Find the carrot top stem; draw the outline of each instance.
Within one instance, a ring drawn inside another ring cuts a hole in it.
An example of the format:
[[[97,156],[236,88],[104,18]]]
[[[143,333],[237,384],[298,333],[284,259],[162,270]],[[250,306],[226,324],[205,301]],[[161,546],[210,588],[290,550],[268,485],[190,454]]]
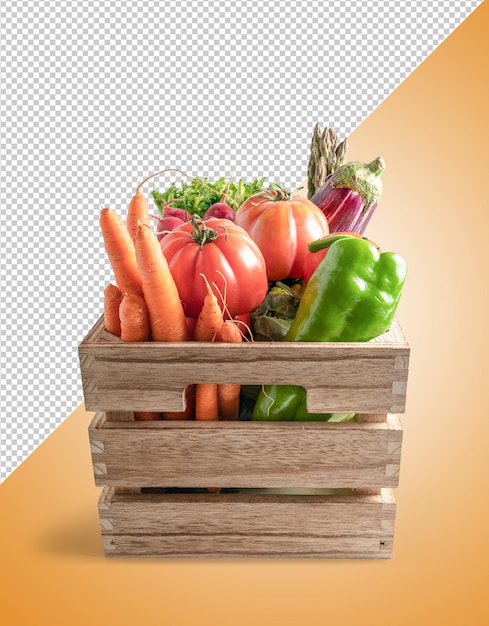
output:
[[[222,197],[221,202],[225,202],[227,201],[227,197],[229,192],[230,186],[232,180],[232,176],[230,175],[228,180],[227,185],[225,189],[224,195]]]
[[[173,171],[178,173],[190,179],[194,178],[188,174],[177,168],[166,168],[164,169],[154,173],[147,177],[138,185],[137,190],[138,190],[148,181],[152,178],[164,173]]]

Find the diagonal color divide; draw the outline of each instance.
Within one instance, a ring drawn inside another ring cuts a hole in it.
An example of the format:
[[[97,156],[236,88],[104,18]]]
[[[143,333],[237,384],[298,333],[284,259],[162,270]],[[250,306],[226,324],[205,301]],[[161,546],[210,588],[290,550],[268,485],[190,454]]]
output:
[[[112,279],[97,226],[99,201],[123,212],[136,184],[148,174],[168,165],[211,178],[231,173],[249,179],[263,175],[291,186],[304,177],[311,131],[316,121],[333,126],[344,136],[354,129],[481,3],[477,2],[375,2],[326,3],[300,1],[292,8],[283,0],[263,3],[193,2],[165,2],[165,16],[147,3],[133,2],[138,21],[102,5],[91,12],[74,11],[66,21],[65,7],[31,9],[20,2],[5,2],[0,30],[2,57],[1,80],[6,89],[2,103],[0,230],[2,257],[1,357],[2,409],[0,432],[0,479],[4,479],[83,401],[76,347],[101,313],[103,288]],[[209,14],[220,38],[209,37]],[[130,30],[131,50],[120,46]]]

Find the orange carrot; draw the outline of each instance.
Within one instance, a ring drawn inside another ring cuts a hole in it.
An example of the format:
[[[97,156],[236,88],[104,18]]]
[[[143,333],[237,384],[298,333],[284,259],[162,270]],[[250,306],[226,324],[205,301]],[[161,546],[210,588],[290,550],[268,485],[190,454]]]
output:
[[[126,226],[119,214],[109,208],[102,208],[100,215],[100,225],[104,241],[105,248],[115,277],[115,280],[121,292],[136,293],[142,294],[141,280],[137,265],[134,244],[130,236]]]
[[[119,315],[121,327],[121,339],[130,342],[143,342],[150,340],[150,330],[148,310],[144,299],[141,295],[137,294],[124,293],[119,308]]]
[[[160,420],[161,416],[159,412],[155,412],[147,411],[145,412],[134,412],[134,417],[135,421],[153,421]]]
[[[174,280],[155,234],[151,228],[143,224],[139,224],[135,243],[137,264],[141,278],[144,297],[148,308],[151,332],[153,341],[161,342],[184,341],[189,339],[188,327],[182,303]]]
[[[122,298],[122,294],[120,290],[117,286],[110,283],[104,290],[104,315],[105,327],[108,332],[117,336],[120,337],[121,331],[119,315],[119,308]]]
[[[161,415],[162,419],[169,420],[189,420],[194,418],[195,414],[195,403],[196,385],[189,385],[185,391],[186,403],[186,407],[184,411],[174,412],[163,412]]]
[[[239,414],[241,385],[233,383],[226,383],[217,385],[218,402],[219,420],[237,420]],[[236,323],[231,320],[227,320],[222,325],[220,331],[220,341],[237,343],[242,341],[242,335]]]
[[[121,302],[119,309],[119,314],[121,325],[121,340],[131,342],[140,342],[149,340],[150,336],[149,316],[146,304],[143,297],[137,294],[124,293]],[[160,420],[160,412],[144,411],[141,412],[134,412],[134,417],[136,421]]]
[[[203,305],[195,326],[193,338],[198,341],[214,341],[219,330],[223,322],[223,315],[216,296],[214,294],[206,277],[202,274],[204,280],[207,288],[207,294],[204,299]],[[195,416],[197,420],[218,420],[217,384],[198,383],[196,390],[196,397]]]
[[[218,407],[217,384],[211,383],[199,383],[196,387],[195,410],[195,420],[210,421],[218,420]]]
[[[193,338],[198,341],[214,341],[220,330],[223,320],[223,313],[216,297],[206,277],[202,274],[204,280],[207,288],[207,294],[204,299],[203,305],[195,326]]]
[[[233,343],[238,343],[242,342],[243,337],[237,322],[233,320],[226,320],[221,327],[220,337],[222,342]]]
[[[133,241],[135,241],[137,232],[138,224],[140,222],[150,226],[150,220],[148,202],[141,190],[141,186],[138,186],[135,193],[128,206],[126,221],[128,231]]]
[[[168,172],[176,172],[192,180],[192,176],[176,168],[166,168],[148,176],[137,186],[136,191],[128,206],[128,211],[126,219],[127,228],[133,241],[136,239],[139,221],[150,226],[150,219],[148,203],[146,198],[141,191],[142,187],[151,179],[161,174]]]

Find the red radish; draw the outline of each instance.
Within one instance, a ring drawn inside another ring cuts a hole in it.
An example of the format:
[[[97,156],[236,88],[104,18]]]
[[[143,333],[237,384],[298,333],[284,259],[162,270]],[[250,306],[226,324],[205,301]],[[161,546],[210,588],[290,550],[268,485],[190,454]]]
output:
[[[188,221],[188,213],[183,209],[175,207],[171,207],[169,204],[164,205],[162,212],[163,216],[151,215],[156,219],[158,219],[157,234],[158,240],[160,240],[169,232],[178,226]]]
[[[157,227],[157,237],[160,241],[167,233],[171,231],[178,226],[179,226],[185,222],[179,218],[175,216],[166,216],[159,219]]]
[[[213,217],[221,219],[227,219],[231,221],[235,222],[235,212],[227,203],[223,202],[218,202],[209,207],[204,215],[205,220],[209,218]]]
[[[156,232],[157,237],[159,241],[167,234],[177,227],[186,222],[186,220],[181,218],[177,216],[170,215],[166,215],[163,217],[153,214],[149,216],[159,221],[158,222]]]
[[[226,201],[230,186],[231,181],[231,177],[230,177],[225,191],[223,196],[220,201],[215,203],[209,207],[203,216],[204,220],[211,218],[227,219],[235,223],[235,212],[230,205],[228,205]]]
[[[171,207],[168,203],[163,208],[162,215],[163,213],[163,217],[177,217],[183,221],[187,221],[187,212],[183,209],[175,207]]]

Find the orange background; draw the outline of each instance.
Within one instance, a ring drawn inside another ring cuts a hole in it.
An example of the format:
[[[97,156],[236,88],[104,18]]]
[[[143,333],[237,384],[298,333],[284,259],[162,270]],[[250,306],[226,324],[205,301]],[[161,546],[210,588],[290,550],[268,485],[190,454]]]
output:
[[[381,154],[385,159],[384,194],[367,234],[384,248],[399,251],[408,261],[409,277],[398,315],[412,349],[407,409],[402,419],[405,428],[393,558],[385,561],[333,560],[108,560],[103,556],[97,516],[98,489],[93,484],[87,429],[91,416],[80,406],[0,487],[0,621],[9,626],[32,624],[103,624],[288,625],[351,624],[355,625],[412,624],[489,624],[488,588],[488,461],[487,374],[489,289],[488,192],[489,3],[485,2],[350,136],[349,160],[370,160]]]

